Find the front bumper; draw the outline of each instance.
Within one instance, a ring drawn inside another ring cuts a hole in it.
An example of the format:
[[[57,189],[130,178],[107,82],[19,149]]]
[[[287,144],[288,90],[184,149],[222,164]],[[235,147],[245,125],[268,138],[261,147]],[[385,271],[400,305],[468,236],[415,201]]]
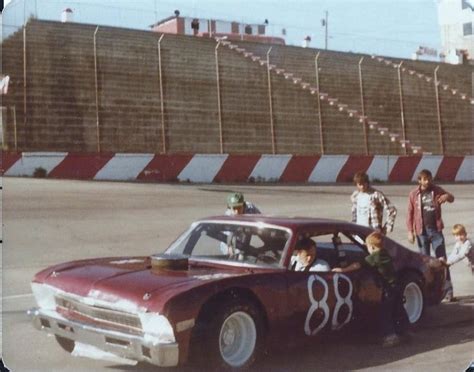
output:
[[[169,367],[178,365],[179,359],[179,348],[177,343],[159,343],[147,341],[145,335],[134,335],[121,332],[98,328],[93,326],[76,321],[66,319],[54,311],[45,311],[39,308],[33,308],[27,311],[27,313],[36,329],[84,344],[91,345],[101,350],[125,359],[137,361],[144,361],[156,365],[164,367]]]

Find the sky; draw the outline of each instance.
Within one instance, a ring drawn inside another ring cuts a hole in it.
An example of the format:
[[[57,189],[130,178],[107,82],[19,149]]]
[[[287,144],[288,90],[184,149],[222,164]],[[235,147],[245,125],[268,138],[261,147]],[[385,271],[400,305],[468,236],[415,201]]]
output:
[[[304,36],[311,36],[311,47],[324,48],[325,30],[320,21],[328,11],[328,49],[410,58],[413,52],[421,45],[440,50],[440,35],[437,16],[436,0],[293,0],[289,1],[261,0],[105,0],[24,0],[7,0],[8,5],[3,16],[4,31],[33,14],[39,18],[59,20],[61,11],[67,7],[74,11],[74,20],[79,22],[147,29],[149,25],[173,14],[177,8],[183,16],[239,21],[246,23],[263,23],[266,18],[270,22],[266,33],[275,36],[281,36],[282,28],[286,29],[286,44],[301,45]]]

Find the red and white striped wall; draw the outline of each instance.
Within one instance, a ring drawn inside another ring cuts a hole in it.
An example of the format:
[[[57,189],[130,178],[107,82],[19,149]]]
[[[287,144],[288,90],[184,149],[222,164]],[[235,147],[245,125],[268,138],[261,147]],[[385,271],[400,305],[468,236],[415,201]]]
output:
[[[109,153],[92,154],[74,153],[12,153],[4,152],[2,158],[2,174],[6,176],[33,176],[36,169],[43,168],[46,172],[48,178],[91,180],[119,180],[128,181],[132,180],[162,182],[225,183],[268,182],[291,183],[320,183],[351,182],[355,171],[366,171],[371,180],[394,182],[414,182],[420,169],[429,169],[438,181],[454,182],[459,181],[474,181],[474,156],[364,156],[342,155],[309,156],[293,155],[245,155],[211,154],[177,155]]]

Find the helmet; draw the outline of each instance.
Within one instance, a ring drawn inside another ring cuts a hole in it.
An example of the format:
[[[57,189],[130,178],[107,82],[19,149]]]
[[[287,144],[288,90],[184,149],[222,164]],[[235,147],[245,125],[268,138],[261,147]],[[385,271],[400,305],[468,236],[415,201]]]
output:
[[[232,207],[236,207],[244,205],[244,197],[242,193],[233,193],[227,196],[227,204],[229,208]]]

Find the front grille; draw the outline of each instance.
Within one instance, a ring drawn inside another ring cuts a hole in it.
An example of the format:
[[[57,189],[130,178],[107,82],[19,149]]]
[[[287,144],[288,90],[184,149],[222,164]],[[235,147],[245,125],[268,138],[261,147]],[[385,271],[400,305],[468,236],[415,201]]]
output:
[[[113,327],[126,328],[136,331],[141,331],[142,329],[140,320],[138,316],[133,314],[106,308],[84,304],[72,299],[63,297],[56,297],[56,303],[60,310],[66,317],[77,318],[84,322],[97,323],[104,323],[109,326]]]

